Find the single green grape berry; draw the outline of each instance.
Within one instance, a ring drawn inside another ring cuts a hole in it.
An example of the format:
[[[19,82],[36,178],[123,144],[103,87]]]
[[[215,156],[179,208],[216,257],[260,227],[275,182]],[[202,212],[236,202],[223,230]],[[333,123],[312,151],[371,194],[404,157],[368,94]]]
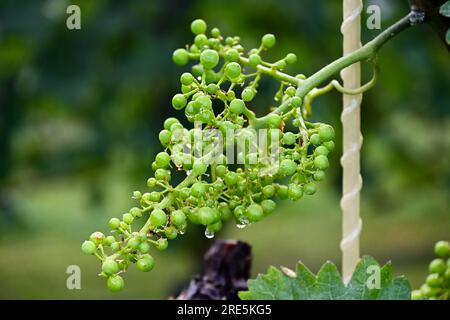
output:
[[[256,94],[256,90],[252,87],[248,87],[244,89],[241,94],[242,99],[247,102],[252,101]]]
[[[178,234],[178,230],[173,226],[170,226],[164,229],[164,234],[165,234],[167,238],[171,240],[176,238]]]
[[[435,273],[428,275],[426,279],[426,284],[433,288],[439,287],[441,284],[441,280],[439,276],[439,274]]]
[[[256,68],[261,62],[261,56],[255,53],[249,56],[249,63],[251,66]]]
[[[159,209],[155,209],[151,212],[150,217],[150,223],[155,227],[159,227],[166,224],[167,220],[167,218],[166,214],[163,210]]]
[[[301,186],[297,184],[290,184],[288,190],[288,198],[294,201],[299,200],[303,195],[303,190]]]
[[[103,261],[102,266],[102,271],[110,275],[117,273],[119,271],[119,267],[117,263],[117,262],[112,259],[107,259]]]
[[[159,181],[169,181],[170,179],[170,171],[163,169],[160,168],[155,171],[155,178]]]
[[[296,134],[295,134],[291,132],[288,132],[283,135],[283,142],[288,145],[292,145],[296,143],[297,138]]]
[[[213,83],[212,83],[207,86],[207,91],[208,93],[213,95],[216,94],[219,89],[218,85],[217,85]]]
[[[205,69],[211,69],[218,65],[219,60],[219,56],[217,52],[213,50],[209,49],[207,49],[202,52],[200,56],[200,62]]]
[[[230,104],[230,111],[236,114],[240,114],[244,112],[246,108],[244,101],[240,99],[234,99]]]
[[[268,185],[264,187],[263,186],[262,192],[264,195],[264,196],[268,198],[272,197],[275,193],[275,187],[272,185]]]
[[[232,63],[228,63],[225,68],[225,75],[230,79],[235,79],[239,77],[241,73],[241,67],[238,63],[234,62],[230,62]]]
[[[206,185],[200,182],[197,182],[193,184],[191,188],[191,195],[196,198],[200,198],[204,197],[207,191]]]
[[[421,300],[425,298],[421,291],[422,290],[413,290],[411,293],[411,300]]]
[[[182,226],[186,224],[186,217],[185,213],[181,210],[174,210],[176,211],[172,211],[170,215],[170,219],[171,223],[177,227],[178,227]]]
[[[230,206],[225,203],[220,203],[219,206],[218,210],[219,210],[221,220],[224,221],[228,221],[231,219],[232,215],[231,209]]]
[[[195,102],[202,108],[209,109],[212,107],[212,102],[210,98],[207,96],[201,95],[195,98]]]
[[[276,39],[274,35],[272,34],[265,34],[262,38],[262,43],[264,47],[269,48],[273,47],[275,44],[276,43]]]
[[[170,143],[172,134],[169,130],[163,129],[159,134],[159,140],[162,146],[166,146]]]
[[[431,261],[429,265],[429,272],[431,273],[444,274],[446,270],[446,266],[444,260],[443,260],[439,258]]]
[[[109,277],[107,281],[107,287],[110,291],[115,292],[121,291],[124,287],[124,281],[122,277],[118,275],[113,275]]]
[[[216,175],[221,178],[224,178],[227,172],[227,167],[223,165],[218,165],[217,167],[216,165],[215,171]]]
[[[234,91],[233,90],[229,90],[226,95],[226,96],[229,101],[233,101],[231,100],[235,99],[236,95]]]
[[[166,130],[170,130],[171,126],[176,123],[179,123],[179,120],[173,117],[170,117],[165,120],[163,125]]]
[[[183,130],[184,128],[182,124],[178,122],[179,123],[173,123],[170,127],[170,132],[171,130],[174,134],[179,130]]]
[[[195,19],[191,24],[191,30],[194,34],[198,35],[199,34],[203,34],[206,32],[207,26],[206,22],[204,20],[200,19]]]
[[[283,176],[290,176],[295,173],[298,167],[298,165],[293,160],[289,159],[283,159],[285,160],[281,161],[279,168],[279,173]]]
[[[129,224],[128,226],[125,222],[121,221],[120,224],[120,228],[124,230],[127,230],[129,226]]]
[[[130,209],[130,213],[133,217],[138,218],[142,216],[142,210],[140,208],[134,207]]]
[[[262,219],[264,215],[263,208],[258,204],[254,203],[247,207],[246,211],[245,209],[245,214],[251,223],[252,222],[256,222]]]
[[[190,73],[186,72],[182,74],[180,78],[180,81],[183,85],[188,86],[194,82],[194,76]]]
[[[171,159],[170,155],[166,152],[160,152],[156,155],[155,160],[157,164],[159,168],[167,168],[170,163]]]
[[[326,175],[324,171],[320,170],[319,170],[314,173],[313,178],[316,181],[320,181],[324,180],[324,179]]]
[[[150,193],[149,192],[147,199],[151,202],[159,202],[161,198],[161,193],[159,192],[154,191]]]
[[[285,94],[291,97],[295,96],[296,92],[296,88],[295,88],[291,86],[290,85],[287,89],[286,87]]]
[[[220,37],[220,30],[217,28],[213,28],[211,31],[211,36],[215,38]]]
[[[304,185],[304,193],[308,195],[312,195],[316,193],[317,189],[316,184],[312,182],[311,182]]]
[[[310,138],[310,142],[314,145],[319,145],[321,143],[320,136],[317,134],[312,134]]]
[[[238,181],[238,175],[234,172],[228,172],[230,173],[226,175],[224,179],[227,186],[235,186]]]
[[[267,119],[267,121],[268,127],[273,129],[278,128],[280,127],[282,120],[281,116],[280,116],[277,114],[270,114],[266,117]]]
[[[288,187],[284,185],[280,185],[277,190],[277,196],[281,199],[287,199],[288,197]]]
[[[327,156],[329,153],[329,149],[324,146],[318,146],[314,151],[314,155],[319,156],[317,155],[322,155]]]
[[[141,243],[139,240],[140,239],[134,238],[130,238],[132,239],[129,239],[127,243],[127,247],[134,249],[138,249]]]
[[[119,228],[120,224],[120,220],[117,218],[111,218],[108,223],[110,228],[114,230]]]
[[[176,110],[180,110],[186,106],[187,102],[187,101],[186,97],[182,94],[176,94],[172,99],[172,105]]]
[[[200,34],[196,36],[195,35],[194,42],[196,46],[196,47],[201,48],[206,45],[208,44],[208,40],[207,36],[203,34]]]
[[[441,258],[445,258],[446,256],[450,254],[450,243],[447,241],[440,241],[435,244],[434,251],[436,255],[437,256]]]
[[[189,61],[189,52],[188,54],[187,50],[183,49],[179,48],[181,49],[176,49],[173,53],[172,58],[175,64],[181,66],[186,65]]]
[[[274,67],[275,65],[275,68],[282,70],[285,68],[286,68],[286,62],[284,60],[280,60],[276,62],[275,61]]]
[[[152,189],[152,188],[156,187],[157,183],[157,180],[153,177],[152,177],[148,179],[147,182],[147,186]]]
[[[195,175],[201,175],[205,173],[206,173],[208,167],[207,164],[201,161],[196,161],[198,162],[194,162],[193,167],[193,169],[192,169]]]
[[[235,49],[230,49],[226,51],[225,55],[225,59],[228,61],[233,62],[237,62],[239,59],[239,52]]]
[[[323,170],[327,169],[329,166],[329,162],[327,157],[323,155],[318,155],[314,160],[314,164],[318,169]]]
[[[207,225],[207,231],[211,232],[213,233],[218,232],[222,229],[223,225],[222,221],[220,220],[218,220],[218,221],[212,224]]]
[[[206,226],[207,225],[213,224],[220,220],[220,215],[218,211],[212,208],[208,207],[202,207],[197,210],[197,211],[199,223]]]
[[[330,152],[334,150],[335,146],[335,145],[334,141],[326,141],[328,142],[324,142],[323,145],[324,146],[330,151]]]
[[[84,254],[90,255],[94,254],[96,251],[96,246],[94,242],[90,241],[84,241],[81,247],[82,250]]]
[[[130,213],[127,213],[123,214],[122,218],[125,223],[129,225],[133,223],[134,218]]]
[[[286,63],[291,65],[297,62],[297,57],[294,53],[290,53],[288,54],[287,54],[284,60],[286,61]]]
[[[111,249],[113,252],[117,252],[118,251],[122,248],[120,248],[120,243],[118,242],[113,242],[111,245]]]
[[[111,246],[111,244],[116,242],[116,240],[114,236],[110,235],[111,236],[107,236],[104,241],[104,245],[109,246]]]
[[[296,108],[301,106],[302,104],[302,100],[301,98],[297,96],[293,96],[290,101],[291,105]]]
[[[265,215],[271,214],[274,210],[275,212],[276,204],[273,200],[269,199],[266,199],[261,202],[261,206]]]
[[[163,238],[161,238],[157,240],[155,244],[156,249],[162,251],[166,250],[168,246],[168,242],[167,239]]]
[[[318,130],[318,133],[320,137],[321,141],[323,141],[325,142],[333,140],[335,136],[334,130],[332,126],[328,125],[321,125]]]
[[[103,233],[98,231],[91,234],[90,239],[94,244],[98,245],[102,243],[105,237]]]
[[[139,251],[144,254],[149,252],[150,248],[150,246],[148,242],[149,241],[145,241],[141,243],[140,244],[138,248]]]
[[[148,272],[152,270],[154,266],[154,261],[153,257],[148,254],[144,254],[137,262],[136,265],[139,270],[144,272]]]

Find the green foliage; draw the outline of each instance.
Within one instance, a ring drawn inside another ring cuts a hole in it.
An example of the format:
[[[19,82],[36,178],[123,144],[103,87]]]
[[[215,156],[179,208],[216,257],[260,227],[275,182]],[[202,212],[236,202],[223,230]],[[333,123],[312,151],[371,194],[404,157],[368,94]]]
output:
[[[238,293],[242,300],[410,300],[410,286],[408,281],[403,277],[392,278],[392,265],[388,263],[382,267],[372,258],[368,256],[364,256],[359,262],[348,285],[344,285],[343,281],[335,265],[331,262],[326,262],[315,276],[303,263],[298,263],[295,271],[285,268],[278,269],[271,266],[266,274],[260,275],[255,279],[248,282],[249,290]],[[379,270],[379,286],[377,289],[376,276],[375,270]]]
[[[426,278],[425,282],[419,289],[412,292],[412,299],[417,300],[425,299],[440,300],[450,300],[450,241],[440,241],[435,244],[434,252],[437,257],[430,262],[428,270],[429,274]]]

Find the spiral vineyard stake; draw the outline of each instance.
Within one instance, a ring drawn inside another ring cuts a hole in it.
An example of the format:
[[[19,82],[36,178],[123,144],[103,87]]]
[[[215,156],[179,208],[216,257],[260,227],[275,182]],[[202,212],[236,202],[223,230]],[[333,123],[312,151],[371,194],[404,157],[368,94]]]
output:
[[[359,236],[361,231],[362,223],[360,217],[360,192],[362,185],[362,178],[360,174],[360,151],[362,143],[362,136],[360,130],[360,106],[362,98],[362,94],[354,95],[349,95],[343,94],[343,111],[341,116],[341,120],[343,125],[343,154],[341,159],[341,163],[343,170],[343,195],[341,201],[341,206],[343,213],[343,238],[341,242],[343,279],[347,283],[351,277],[359,258]],[[343,22],[341,26],[341,31],[343,35],[343,54],[345,56],[357,50],[361,47],[360,36],[361,31],[360,20],[363,5],[362,0],[343,0]],[[353,89],[360,86],[360,63],[358,62],[341,71],[344,87]]]

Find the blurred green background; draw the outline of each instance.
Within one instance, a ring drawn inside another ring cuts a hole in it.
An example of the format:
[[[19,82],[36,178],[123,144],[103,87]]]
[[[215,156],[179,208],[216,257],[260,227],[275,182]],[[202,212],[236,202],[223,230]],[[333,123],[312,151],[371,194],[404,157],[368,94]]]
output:
[[[234,0],[200,1],[148,1],[64,0],[26,1],[0,0],[0,252],[1,298],[42,299],[118,298],[163,299],[178,292],[200,268],[201,256],[213,240],[206,239],[198,228],[191,227],[186,235],[172,242],[167,251],[155,254],[156,268],[147,275],[131,269],[126,275],[126,290],[118,294],[107,292],[104,280],[98,277],[99,261],[81,254],[80,243],[95,230],[106,232],[109,218],[120,215],[133,205],[132,190],[144,190],[153,156],[160,151],[157,135],[165,118],[177,114],[170,105],[171,96],[179,91],[178,75],[189,69],[176,67],[171,60],[172,51],[193,40],[188,26],[194,18],[201,17],[227,35],[240,35],[247,49],[257,45],[261,36],[269,32],[277,34],[277,46],[268,54],[279,59],[289,52],[297,53],[300,61],[288,72],[309,74],[341,55],[341,1],[292,0],[288,1]],[[372,255],[382,262],[393,260],[395,274],[405,274],[416,287],[423,281],[435,241],[450,237],[450,64],[448,51],[426,26],[419,26],[400,35],[383,49],[380,55],[381,74],[377,86],[365,95],[362,107],[362,128],[364,139],[362,154],[363,188],[361,202],[364,225],[361,242],[362,253]],[[338,142],[327,181],[321,184],[316,195],[294,203],[282,203],[274,215],[242,231],[231,224],[215,238],[233,238],[247,241],[254,247],[253,275],[265,271],[269,265],[293,266],[300,259],[314,271],[328,259],[340,263],[339,245],[341,226],[339,202],[341,185],[340,156],[341,146]],[[333,93],[316,100],[314,120],[331,123],[341,137],[340,123],[341,95]],[[382,29],[409,11],[405,1],[364,1],[366,9],[369,4],[381,5]],[[71,31],[66,28],[66,6],[77,3],[81,9],[82,29]],[[66,285],[67,265],[80,265],[82,272],[82,290],[67,290]],[[380,32],[363,27],[363,38],[366,42]],[[365,65],[363,78],[368,79],[371,71]]]

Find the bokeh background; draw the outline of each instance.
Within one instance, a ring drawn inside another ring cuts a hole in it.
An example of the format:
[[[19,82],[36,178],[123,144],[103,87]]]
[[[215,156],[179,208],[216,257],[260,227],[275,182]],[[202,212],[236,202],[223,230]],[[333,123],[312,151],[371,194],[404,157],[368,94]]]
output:
[[[186,235],[173,241],[166,252],[155,253],[156,267],[150,274],[144,274],[132,268],[126,275],[126,290],[118,294],[107,292],[104,280],[97,276],[100,265],[96,259],[84,256],[80,250],[80,243],[95,230],[106,232],[108,220],[125,212],[134,204],[130,194],[135,190],[144,190],[153,156],[160,151],[157,135],[165,118],[177,114],[170,106],[171,97],[179,90],[179,75],[189,69],[176,67],[171,60],[172,51],[193,40],[188,26],[194,18],[201,17],[227,35],[239,35],[247,49],[257,45],[261,36],[269,32],[277,34],[277,46],[267,55],[279,59],[289,52],[297,53],[300,61],[288,72],[309,74],[341,55],[341,1],[292,0],[288,1],[234,0],[200,1],[152,1],[60,0],[28,1],[0,0],[0,267],[1,283],[0,298],[41,299],[121,298],[164,299],[179,291],[201,267],[201,256],[213,240],[206,239],[199,228],[191,227]],[[362,129],[364,136],[362,167],[364,182],[361,204],[364,224],[361,242],[362,253],[372,255],[381,262],[393,260],[395,274],[405,274],[415,288],[423,281],[435,241],[450,237],[450,68],[449,53],[437,37],[424,25],[402,33],[383,48],[379,58],[381,73],[378,85],[365,95],[362,107]],[[321,184],[316,195],[294,203],[281,203],[278,212],[243,231],[230,224],[216,237],[247,240],[253,247],[253,275],[266,270],[269,265],[293,266],[300,259],[315,271],[328,259],[340,264],[341,221],[339,203],[341,186],[340,153],[340,125],[341,95],[333,93],[316,100],[313,120],[330,123],[337,129],[338,142],[327,181]],[[369,4],[381,5],[382,29],[409,11],[405,1],[364,1],[366,9]],[[66,27],[66,7],[76,3],[81,7],[82,30],[69,31]],[[82,267],[82,290],[66,289],[66,267],[73,264]],[[373,38],[379,31],[363,28],[363,41]],[[365,65],[364,78],[370,78],[370,69]],[[273,92],[262,93],[268,100]]]

